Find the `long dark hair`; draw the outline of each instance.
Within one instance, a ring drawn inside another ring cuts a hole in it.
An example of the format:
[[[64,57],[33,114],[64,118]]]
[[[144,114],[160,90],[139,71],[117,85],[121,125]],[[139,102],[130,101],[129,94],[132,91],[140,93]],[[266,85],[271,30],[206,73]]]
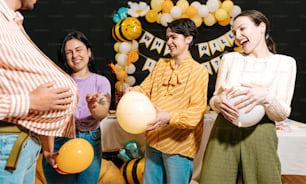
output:
[[[185,37],[192,36],[193,38],[189,46],[189,48],[194,45],[197,39],[198,33],[197,27],[196,26],[194,22],[188,18],[182,18],[173,21],[169,23],[168,24],[168,28],[173,32],[184,35]]]
[[[243,11],[234,18],[235,21],[238,17],[244,16],[248,17],[258,26],[261,22],[265,23],[266,27],[265,36],[266,43],[269,50],[271,52],[275,54],[276,54],[276,48],[275,43],[270,34],[269,34],[271,30],[271,26],[269,21],[267,17],[262,13],[256,10],[247,10]]]
[[[94,59],[92,45],[89,41],[85,34],[79,31],[75,30],[76,31],[69,32],[64,38],[61,45],[59,52],[59,58],[63,67],[63,70],[70,75],[73,73],[72,69],[68,66],[66,57],[65,52],[65,48],[67,41],[74,39],[76,39],[84,43],[86,47],[86,48],[91,50],[91,55],[89,59],[88,66],[89,70],[92,72],[96,73],[96,70],[94,64]]]

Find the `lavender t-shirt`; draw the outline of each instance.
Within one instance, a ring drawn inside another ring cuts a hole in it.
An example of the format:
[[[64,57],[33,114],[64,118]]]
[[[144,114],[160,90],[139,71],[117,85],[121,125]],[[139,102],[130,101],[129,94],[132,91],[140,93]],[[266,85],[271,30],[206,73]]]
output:
[[[79,89],[79,101],[75,115],[76,126],[77,130],[83,131],[87,131],[95,129],[99,127],[99,125],[100,121],[94,119],[91,114],[87,105],[86,96],[87,94],[106,93],[111,94],[111,86],[109,81],[106,77],[93,73],[89,73],[91,74],[87,77],[82,79],[79,79],[73,78],[77,85]]]

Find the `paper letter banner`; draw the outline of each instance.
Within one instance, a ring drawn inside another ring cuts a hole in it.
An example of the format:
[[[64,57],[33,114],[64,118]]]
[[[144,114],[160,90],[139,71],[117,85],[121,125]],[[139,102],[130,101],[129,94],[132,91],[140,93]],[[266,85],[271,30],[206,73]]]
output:
[[[142,71],[149,70],[151,73],[154,68],[156,63],[156,61],[150,58],[147,58],[143,67]]]

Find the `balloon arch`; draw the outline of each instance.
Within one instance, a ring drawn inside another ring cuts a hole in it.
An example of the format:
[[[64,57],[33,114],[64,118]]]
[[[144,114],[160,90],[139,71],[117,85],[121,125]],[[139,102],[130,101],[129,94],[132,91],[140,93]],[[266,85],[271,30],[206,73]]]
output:
[[[179,18],[189,18],[194,21],[198,28],[202,26],[209,27],[216,25],[222,27],[230,25],[234,17],[238,15],[241,11],[240,7],[236,5],[230,0],[226,0],[222,2],[219,0],[209,0],[204,4],[197,1],[190,3],[186,0],[179,0],[175,3],[171,0],[151,0],[150,5],[145,2],[128,2],[128,7],[120,7],[113,15],[113,21],[115,25],[112,28],[112,36],[116,42],[114,43],[115,57],[115,63],[110,63],[109,66],[115,74],[118,81],[115,84],[116,91],[123,92],[126,88],[135,84],[136,79],[133,75],[136,70],[135,64],[139,59],[140,56],[145,57],[146,60],[142,70],[147,70],[152,71],[155,65],[156,61],[139,52],[139,44],[144,44],[148,49],[150,46],[150,51],[155,50],[160,54],[163,53],[164,57],[169,54],[169,50],[166,45],[166,41],[160,38],[149,31],[144,29],[139,18],[143,18],[148,23],[157,24],[166,27],[169,22]],[[222,35],[207,42],[197,43],[199,54],[201,58],[204,54],[210,56],[217,52],[223,52],[225,47],[234,47],[234,37],[230,30]],[[202,64],[207,67],[210,74],[217,70],[219,61],[218,57]]]

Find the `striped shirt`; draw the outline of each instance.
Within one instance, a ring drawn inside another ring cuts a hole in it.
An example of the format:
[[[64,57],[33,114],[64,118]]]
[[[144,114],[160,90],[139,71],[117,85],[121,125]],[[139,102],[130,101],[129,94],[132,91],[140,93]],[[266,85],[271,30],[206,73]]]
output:
[[[42,53],[25,32],[22,25],[23,17],[19,12],[16,12],[9,8],[3,0],[0,0],[0,119],[9,122],[20,125],[38,134],[50,136],[73,136],[75,132],[74,118],[73,114],[76,108],[77,102],[77,88],[71,77],[64,72],[51,61],[47,56]],[[43,112],[29,111],[30,104],[29,93],[36,88],[41,85],[52,81],[56,81],[55,87],[57,88],[70,86],[73,96],[73,102],[69,104],[66,110],[55,110]]]
[[[194,158],[195,155],[199,148],[203,129],[203,118],[207,103],[208,74],[207,70],[204,66],[193,60],[193,58],[189,54],[180,65],[179,67],[175,67],[175,61],[172,59],[161,58],[157,63],[154,69],[144,81],[138,86],[135,89],[145,94],[150,98],[152,103],[158,106],[165,111],[169,113],[170,117],[170,121],[168,125],[156,129],[152,131],[146,132],[146,140],[149,145],[167,154],[178,154],[185,157]]]
[[[291,110],[291,106],[290,106],[294,91],[296,75],[296,62],[294,58],[279,54],[275,54],[271,56],[260,58],[245,56],[237,52],[233,52],[224,55],[219,66],[214,95],[210,101],[211,108],[219,113],[219,110],[215,108],[214,102],[217,96],[221,94],[225,90],[235,86],[238,86],[242,83],[251,84],[255,84],[262,87],[269,88],[270,92],[266,98],[266,103],[264,105],[267,116],[274,121],[281,121],[289,117]]]

